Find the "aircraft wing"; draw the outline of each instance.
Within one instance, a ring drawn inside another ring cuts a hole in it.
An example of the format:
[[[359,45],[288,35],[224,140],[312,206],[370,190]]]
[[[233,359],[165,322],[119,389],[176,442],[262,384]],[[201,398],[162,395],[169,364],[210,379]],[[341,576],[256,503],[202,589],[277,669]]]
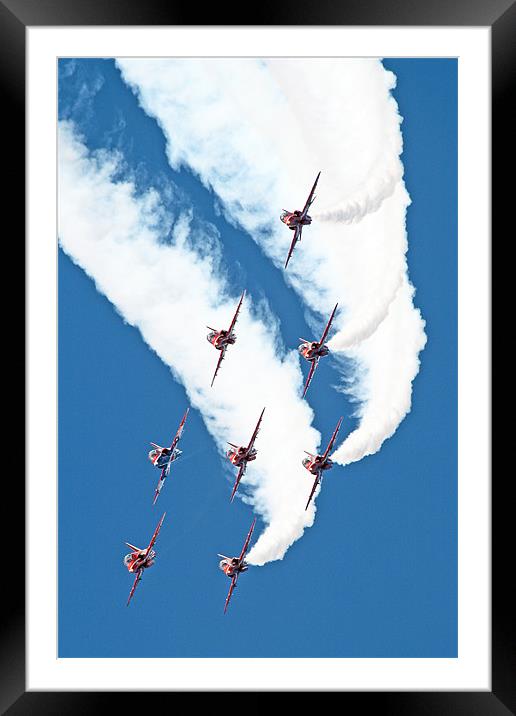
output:
[[[189,408],[187,408],[184,415],[178,428],[175,436],[170,447],[171,451],[173,451],[180,439],[182,435],[184,428],[185,423],[189,412]]]
[[[227,349],[227,345],[228,344],[224,345],[220,352],[220,354],[214,374],[212,379],[211,386],[212,388],[215,379],[219,370],[221,364],[225,356],[225,353]]]
[[[284,268],[286,269],[294,250],[294,248],[298,240],[301,240],[302,229],[302,225],[297,225],[294,231],[294,236],[291,243],[288,254],[285,264]]]
[[[331,450],[332,449],[336,438],[342,421],[342,416],[339,420],[331,439],[325,452],[323,456],[323,460],[327,458]]]
[[[320,358],[316,358],[311,361],[311,365],[309,371],[305,384],[302,396],[302,398],[304,398],[314,374],[318,364]]]
[[[230,499],[231,503],[232,502],[240,481],[245,473],[245,471],[247,466],[247,462],[245,460],[240,467],[233,487]]]
[[[317,475],[313,484],[313,486],[308,500],[306,505],[305,510],[306,511],[315,492],[316,488],[319,483],[320,479],[320,471],[318,471]]]
[[[165,481],[165,479],[168,474],[170,466],[170,462],[162,469],[161,474],[154,494],[153,505],[155,504],[158,498]]]
[[[230,587],[225,603],[224,610],[224,614],[225,614],[234,589],[236,585],[238,577],[238,573],[237,573],[233,576]]]
[[[265,408],[264,408],[261,413],[260,417],[247,448],[248,452],[249,451],[251,450],[253,446],[258,433],[261,422],[264,412]]]
[[[146,551],[146,555],[149,553],[153,546],[157,538],[165,517],[166,513],[164,513],[158,524]]]
[[[325,340],[327,336],[332,322],[337,309],[338,303],[337,303],[334,308],[329,320],[325,328],[321,338],[319,342],[321,346],[322,345],[323,345]]]
[[[231,334],[236,323],[241,306],[245,295],[246,291],[244,290],[241,297],[239,302],[234,316],[228,331],[228,335],[232,335]]]
[[[301,219],[305,217],[312,203],[315,198],[314,194],[320,175],[321,172],[319,172],[303,209],[301,216]]]
[[[126,606],[128,606],[140,581],[142,578],[143,569],[139,569],[138,571],[130,592]]]
[[[256,521],[256,517],[255,517],[252,524],[241,552],[239,559],[240,563],[243,560],[248,548],[255,525]]]

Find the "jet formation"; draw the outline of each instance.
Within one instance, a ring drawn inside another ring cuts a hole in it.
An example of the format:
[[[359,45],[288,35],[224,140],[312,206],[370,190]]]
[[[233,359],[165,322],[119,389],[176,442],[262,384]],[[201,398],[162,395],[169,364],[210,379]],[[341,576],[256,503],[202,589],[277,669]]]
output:
[[[153,497],[153,506],[157,502],[173,464],[183,454],[178,445],[183,435],[190,408],[187,406],[170,446],[163,447],[153,442],[147,458],[161,472]],[[147,547],[143,550],[127,542],[131,552],[124,557],[123,564],[135,578],[127,602],[128,606],[143,575],[144,571],[154,565],[157,557],[154,547],[165,518],[165,512],[159,522]],[[238,469],[230,495],[230,502],[232,502],[249,463],[257,459],[258,453],[255,444],[265,411],[264,406],[249,441],[246,445],[238,445],[228,441],[229,449],[225,455],[230,463]],[[299,354],[311,365],[303,388],[302,399],[306,395],[319,361],[331,352],[326,341],[337,310],[336,303],[319,341],[300,338]],[[218,329],[208,326],[207,341],[220,353],[209,387],[213,386],[229,346],[235,345],[237,337],[234,330],[246,295],[245,289],[241,295],[230,323],[228,329]],[[308,212],[315,198],[315,192],[321,172],[319,172],[302,210],[283,211],[279,219],[294,232],[284,267],[285,271],[297,244],[301,239],[303,227],[310,225],[313,221]],[[342,422],[341,416],[324,453],[315,455],[306,452],[307,456],[301,461],[304,468],[315,478],[305,506],[306,511],[325,472],[333,466],[330,456]],[[232,582],[223,608],[225,614],[240,575],[249,569],[245,558],[249,548],[256,521],[256,516],[252,523],[239,556],[231,557],[220,554],[219,567]]]

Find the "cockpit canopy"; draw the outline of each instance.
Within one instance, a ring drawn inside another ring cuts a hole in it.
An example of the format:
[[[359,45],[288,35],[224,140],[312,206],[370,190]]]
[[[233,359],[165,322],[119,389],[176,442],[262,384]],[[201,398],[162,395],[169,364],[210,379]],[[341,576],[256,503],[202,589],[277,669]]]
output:
[[[160,452],[160,450],[156,449],[152,449],[149,453],[148,458],[149,456],[149,460],[153,461],[159,456]]]
[[[128,567],[132,560],[133,559],[132,554],[127,554],[124,558],[123,560],[124,566]]]
[[[302,463],[305,467],[308,466],[311,461],[312,460],[308,457],[307,457],[302,460]]]

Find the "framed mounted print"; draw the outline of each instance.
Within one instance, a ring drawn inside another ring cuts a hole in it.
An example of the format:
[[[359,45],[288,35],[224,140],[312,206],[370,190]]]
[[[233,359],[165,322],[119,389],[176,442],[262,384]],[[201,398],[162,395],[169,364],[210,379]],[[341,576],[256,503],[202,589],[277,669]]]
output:
[[[80,3],[45,12],[36,4],[6,2],[6,35],[14,105],[26,41],[28,394],[26,621],[15,608],[8,652],[23,654],[7,681],[5,708],[67,711],[103,700],[103,692],[176,691],[341,691],[346,699],[366,698],[396,713],[505,713],[514,705],[505,639],[503,590],[491,592],[490,357],[490,90],[502,98],[511,61],[510,41],[496,41],[515,18],[513,9],[474,20],[472,7],[448,19],[436,10],[394,8],[388,27],[379,4],[366,23],[358,16],[300,14],[305,25],[290,26],[282,16],[238,25],[181,25],[159,5],[130,3],[122,25],[117,2],[100,11]]]

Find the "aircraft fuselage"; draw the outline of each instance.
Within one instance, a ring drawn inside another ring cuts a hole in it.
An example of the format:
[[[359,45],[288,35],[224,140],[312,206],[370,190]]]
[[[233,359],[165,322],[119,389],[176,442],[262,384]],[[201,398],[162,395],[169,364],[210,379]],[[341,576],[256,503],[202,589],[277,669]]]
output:
[[[329,354],[330,350],[326,344],[322,345],[315,341],[308,343],[306,342],[301,344],[298,349],[300,353],[306,360],[311,361],[319,357],[323,357]]]
[[[327,470],[333,467],[333,461],[329,458],[323,461],[323,456],[319,455],[315,456],[309,456],[302,460],[303,465],[311,474],[316,475],[319,471],[323,470]]]
[[[302,219],[302,211],[297,210],[293,212],[284,211],[280,216],[280,220],[285,224],[291,229],[294,230],[300,225],[304,226],[308,225],[312,223],[312,218],[308,214]]]
[[[236,336],[233,334],[229,335],[227,330],[223,330],[219,331],[211,331],[207,336],[207,340],[218,350],[222,350],[224,346],[230,344],[234,344],[236,340]]]
[[[150,567],[155,563],[156,553],[153,549],[150,551],[147,556],[144,556],[145,550],[140,550],[140,551],[127,554],[123,559],[124,564],[130,573],[136,572],[140,569],[145,569]]]
[[[228,577],[232,578],[236,573],[240,573],[246,571],[248,568],[245,563],[246,562],[240,563],[239,558],[235,557],[232,558],[228,557],[224,557],[219,563],[219,567]]]
[[[182,451],[176,448],[172,451],[168,448],[161,448],[156,448],[150,451],[148,455],[148,459],[152,462],[153,465],[161,469],[171,463],[181,455]]]
[[[249,452],[245,446],[242,446],[235,449],[230,449],[227,453],[227,457],[233,465],[240,466],[244,461],[247,462],[255,460],[257,456],[257,450],[253,447]]]

